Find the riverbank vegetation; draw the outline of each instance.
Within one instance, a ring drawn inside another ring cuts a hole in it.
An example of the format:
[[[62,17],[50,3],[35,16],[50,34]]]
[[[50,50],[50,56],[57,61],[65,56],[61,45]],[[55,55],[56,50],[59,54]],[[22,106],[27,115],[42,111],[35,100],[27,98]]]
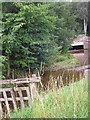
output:
[[[47,95],[45,92],[40,94],[37,101],[35,101],[31,104],[31,108],[27,107],[26,108],[22,110],[18,110],[15,112],[11,113],[11,118],[87,118],[88,116],[88,84],[87,80],[83,79],[74,83],[72,83],[67,86],[63,87],[59,89],[54,88],[53,90],[48,91]]]
[[[67,56],[67,53],[69,47],[73,40],[78,34],[82,34],[84,33],[83,29],[83,25],[84,17],[87,17],[87,3],[58,3],[26,3],[22,2],[18,3],[11,3],[3,2],[2,5],[2,10],[3,14],[2,21],[2,57],[0,57],[0,61],[2,62],[2,73],[5,79],[6,78],[12,78],[13,75],[15,79],[17,76],[18,70],[25,73],[25,70],[27,73],[29,68],[30,68],[32,73],[37,67],[38,71],[40,68],[41,63],[45,70],[46,67],[50,68],[53,64],[57,64],[58,65],[63,66],[64,62],[66,64],[69,60]],[[60,59],[60,61],[63,61],[59,64],[58,64]],[[63,56],[63,54],[66,54],[66,56]],[[72,67],[72,65],[71,60],[70,63]],[[85,14],[82,13],[82,9],[83,11]]]
[[[57,57],[55,63],[53,65],[52,64],[50,68],[52,72],[53,69],[55,71],[56,69],[56,71],[63,68],[65,69],[68,68],[73,68],[77,66],[79,66],[79,61],[78,60],[74,58],[74,56],[67,53],[65,54],[61,54],[58,56]]]
[[[88,8],[88,3],[61,3],[63,2],[57,3],[46,3],[14,2],[2,2],[2,32],[0,32],[0,39],[2,35],[2,46],[0,42],[0,51],[2,51],[2,56],[0,56],[0,67],[2,67],[2,77],[0,74],[0,79],[11,79],[20,78],[31,77],[32,73],[34,73],[42,78],[44,74],[45,70],[47,71],[57,70],[62,68],[66,68],[78,66],[78,62],[73,56],[68,53],[68,51],[75,37],[79,35],[79,34],[83,34],[88,35],[87,31],[88,25],[87,13],[88,13],[87,6]],[[31,102],[31,107],[25,107],[23,110],[19,109],[16,111],[11,112],[11,118],[84,118],[88,116],[88,84],[86,79],[81,79],[83,80],[78,79],[79,81],[70,84],[57,89],[57,87],[53,87],[53,88],[48,90],[48,92],[39,91],[38,95],[37,100]],[[59,79],[63,77],[59,75]],[[45,82],[48,80],[45,78]],[[62,79],[62,84],[64,81]]]

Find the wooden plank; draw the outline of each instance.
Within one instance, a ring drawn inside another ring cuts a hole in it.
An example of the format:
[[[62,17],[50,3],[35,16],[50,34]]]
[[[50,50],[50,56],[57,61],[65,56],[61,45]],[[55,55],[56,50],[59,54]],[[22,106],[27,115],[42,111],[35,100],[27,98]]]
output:
[[[6,100],[4,98],[0,98],[0,102],[1,102]]]
[[[0,117],[2,120],[3,112],[2,106],[0,101]]]
[[[14,90],[14,91],[18,91],[18,88],[20,88],[22,90],[26,90],[27,87],[15,87]]]
[[[22,90],[27,90],[29,87],[17,87],[16,86],[15,91],[18,91],[18,88],[20,88]]]
[[[31,101],[30,94],[29,87],[26,87],[26,89],[28,100],[28,104],[30,108],[31,105]]]
[[[23,97],[23,100],[28,100],[28,97]],[[19,101],[20,101],[20,97],[16,97],[16,100]]]
[[[13,89],[11,88],[0,88],[0,92],[7,91],[11,91]]]
[[[81,71],[82,70],[89,69],[90,67],[90,65],[84,65],[86,66],[81,66],[73,68],[68,69],[70,70]]]
[[[29,89],[29,87],[20,87],[21,91],[24,90],[26,91],[27,95],[27,97],[23,97],[23,100],[28,100],[28,104],[30,107],[31,101]],[[20,97],[16,97],[16,99],[18,102],[21,98]],[[15,90],[18,91],[18,89]]]
[[[37,80],[32,80],[30,81],[17,81],[12,83],[15,84],[13,83],[18,84],[22,84],[27,83],[25,84],[33,83],[37,83],[41,81],[39,80],[35,81]]]
[[[5,102],[7,109],[8,113],[10,113],[10,111],[8,101],[5,89],[3,89],[3,94],[5,101]]]
[[[40,82],[41,78],[39,77],[35,78],[24,78],[16,79],[4,80],[0,80],[0,84],[2,85],[3,84],[12,84],[17,83],[15,84],[25,83],[29,83],[36,82]]]
[[[14,95],[14,94],[13,90],[9,91],[11,92],[12,102],[13,102],[14,110],[16,110],[17,109],[15,100]]]
[[[27,90],[28,87],[20,87],[21,90]]]
[[[35,83],[31,83],[30,85],[30,89],[32,101],[35,99],[37,99],[38,93],[36,86],[36,84]]]
[[[2,85],[7,84],[22,84],[26,83],[26,84],[30,83],[34,83],[35,82],[36,83],[41,82],[39,80],[35,81],[37,80],[33,80],[29,81],[15,81],[17,82],[13,81],[10,83],[2,81],[4,82],[0,82],[0,84],[4,84]]]
[[[81,50],[69,50],[68,53],[73,53],[71,54],[80,53],[84,53],[84,49],[79,49]]]
[[[6,100],[4,98],[0,98],[0,101],[3,102]],[[8,98],[7,97],[8,101],[12,101],[12,98]]]
[[[10,80],[11,82],[14,81],[14,82],[19,81],[30,81],[35,80],[37,83],[37,80],[41,80],[41,78],[39,77],[35,78],[31,77],[33,78],[22,78],[18,79]]]
[[[3,95],[4,98],[1,97],[0,99],[0,103],[3,102],[5,102],[7,109],[8,113],[10,113],[9,103],[7,102],[12,101],[13,102],[14,110],[16,110],[17,109],[16,104],[16,101],[19,101],[20,101],[21,105],[21,108],[24,108],[24,100],[27,100],[28,102],[29,107],[31,103],[30,93],[29,88],[30,87],[16,87],[18,88],[14,90],[17,91],[19,95],[19,97],[16,97],[16,100],[15,102],[14,93],[12,88],[2,88],[1,87],[0,92],[4,94]],[[24,90],[25,90],[27,95],[27,97],[23,97],[22,92]],[[8,90],[11,94],[11,97],[8,98],[6,93]]]
[[[21,88],[18,88],[19,97],[20,97],[21,108],[23,109],[24,107],[24,103],[22,93]]]

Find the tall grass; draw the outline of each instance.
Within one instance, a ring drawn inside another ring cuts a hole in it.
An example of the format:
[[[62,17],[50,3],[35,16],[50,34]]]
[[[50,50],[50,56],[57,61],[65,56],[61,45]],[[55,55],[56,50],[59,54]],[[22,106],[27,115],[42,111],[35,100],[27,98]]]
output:
[[[67,86],[63,87],[59,89],[57,89],[49,90],[48,93],[41,93],[39,96],[37,101],[32,102],[31,107],[32,108],[27,107],[22,110],[19,110],[15,112],[11,113],[11,118],[84,118],[88,117],[88,81],[84,79],[83,79],[79,81],[71,84]]]

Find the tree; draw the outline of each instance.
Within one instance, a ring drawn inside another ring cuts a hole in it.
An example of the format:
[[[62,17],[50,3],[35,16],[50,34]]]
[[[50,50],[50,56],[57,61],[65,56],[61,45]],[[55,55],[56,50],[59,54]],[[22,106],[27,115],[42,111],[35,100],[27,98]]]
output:
[[[52,3],[52,5],[50,9],[51,10],[50,13],[53,14],[53,12],[55,16],[58,16],[57,20],[55,24],[56,24],[56,29],[54,30],[54,34],[57,38],[57,43],[60,48],[61,53],[62,52],[66,52],[68,49],[68,48],[73,40],[74,37],[81,32],[81,29],[78,22],[76,21],[78,17],[76,13],[75,15],[75,12],[72,12],[73,7],[71,3]]]
[[[52,31],[55,27],[54,22],[56,21],[56,17],[54,16],[49,15],[48,12],[49,4],[39,4],[35,5],[34,3],[13,3],[18,9],[18,11],[14,13],[11,10],[9,14],[5,12],[3,15],[3,37],[2,35],[3,41],[3,55],[6,56],[7,56],[8,64],[7,69],[8,69],[7,73],[7,77],[11,76],[10,75],[10,68],[15,68],[13,69],[21,68],[21,69],[26,67],[30,64],[32,70],[39,66],[41,61],[46,64],[49,65],[51,62],[54,55],[58,52],[58,48],[56,42],[55,44],[54,36],[52,33]]]
[[[84,26],[82,26],[84,34],[87,35],[87,31],[88,19],[88,2],[77,2],[79,3],[74,3],[76,4],[72,3],[73,8],[73,12],[78,15],[78,20],[77,18],[78,22],[82,22],[80,23]]]
[[[22,2],[18,3],[3,3],[2,8],[3,6],[3,17],[2,21],[3,27],[2,35],[3,43],[3,50],[2,52],[5,57],[5,67],[7,70],[7,77],[10,77],[11,72],[10,68],[15,70],[20,69],[27,69],[29,65],[30,68],[31,66],[31,70],[32,72],[35,68],[39,68],[41,63],[47,66],[51,65],[54,61],[57,54],[67,51],[73,39],[77,34],[81,33],[81,27],[77,12],[76,11],[75,12],[76,8],[72,3],[26,3]]]

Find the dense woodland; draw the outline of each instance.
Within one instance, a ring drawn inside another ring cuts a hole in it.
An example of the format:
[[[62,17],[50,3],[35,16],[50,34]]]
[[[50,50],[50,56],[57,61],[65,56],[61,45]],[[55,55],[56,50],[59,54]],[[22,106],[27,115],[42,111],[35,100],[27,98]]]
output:
[[[88,10],[87,11],[88,4],[86,3],[23,3],[8,3],[4,2],[6,3],[2,3],[2,10],[3,14],[2,19],[2,58],[0,59],[2,62],[2,69],[3,75],[7,78],[11,78],[12,71],[16,72],[14,71],[21,70],[26,71],[30,68],[32,73],[36,68],[39,70],[42,63],[42,67],[44,68],[53,64],[58,56],[67,52],[70,45],[74,38],[79,34],[86,34],[87,36],[88,22],[87,16]]]

